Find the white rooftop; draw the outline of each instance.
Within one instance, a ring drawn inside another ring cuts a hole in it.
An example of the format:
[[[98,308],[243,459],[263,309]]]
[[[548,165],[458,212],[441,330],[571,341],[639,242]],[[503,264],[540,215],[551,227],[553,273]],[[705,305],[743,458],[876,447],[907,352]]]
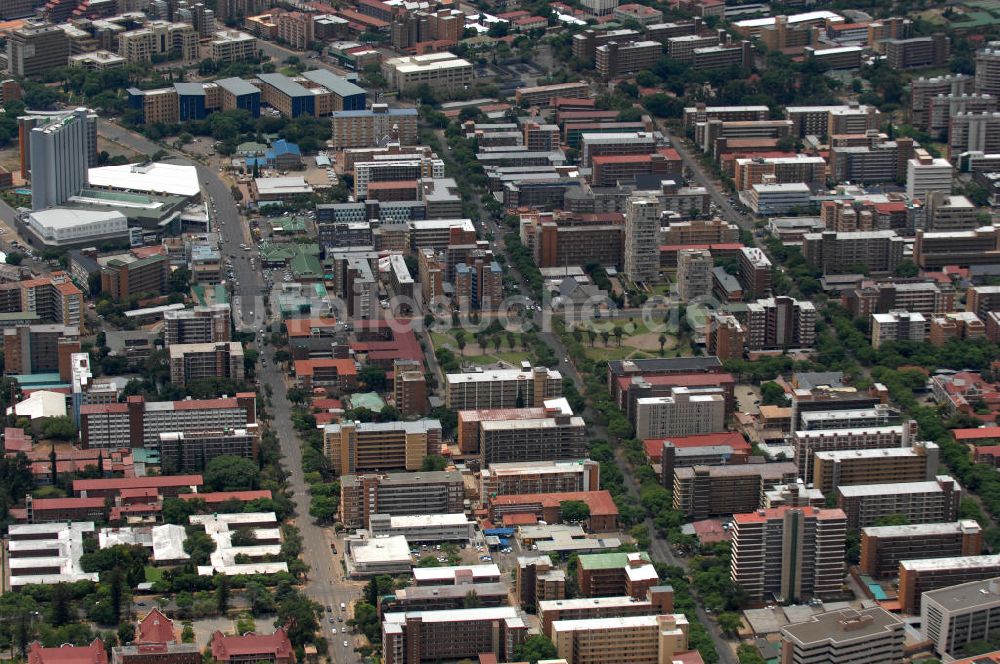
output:
[[[801,22],[829,19],[834,22],[841,22],[845,19],[835,12],[824,10],[817,11],[790,15],[786,16],[787,22],[790,25]],[[764,17],[766,18],[748,19],[737,21],[734,25],[738,28],[760,28],[774,25],[776,21],[775,17]]]
[[[92,186],[149,193],[167,194],[193,197],[199,195],[200,189],[196,168],[192,166],[160,162],[99,167],[89,169],[88,182]]]
[[[466,525],[470,523],[468,519],[464,513],[450,513],[448,514],[433,514],[411,515],[390,516],[390,527],[394,529],[401,528],[414,528],[459,525]]]
[[[350,554],[354,561],[361,564],[386,563],[396,562],[407,563],[411,561],[409,546],[405,536],[378,537],[367,540],[363,543],[352,543]]]
[[[501,573],[499,567],[495,564],[455,566],[429,568],[413,568],[413,574],[415,581],[419,582],[440,581],[453,580],[458,572],[463,571],[470,571],[473,577],[499,577]]]
[[[631,616],[577,620],[571,620],[553,621],[552,626],[552,633],[582,631],[625,629],[639,627],[647,627],[656,628],[659,624],[658,615],[641,615],[639,616]],[[687,624],[687,619],[681,614],[674,614],[677,626],[680,627]]]
[[[876,484],[841,486],[837,490],[846,498],[854,497],[881,496],[908,494],[935,493],[943,490],[938,481],[922,481],[918,482],[903,482]],[[943,476],[938,478],[952,481],[950,477]],[[958,490],[962,489],[957,482],[953,486]]]
[[[463,609],[420,611],[398,612],[391,612],[384,615],[383,619],[384,623],[393,623],[398,624],[405,623],[407,619],[420,618],[423,623],[438,622],[461,622],[491,620],[520,619],[515,608],[508,606],[494,607]]]
[[[69,583],[84,580],[97,582],[98,574],[84,572],[80,566],[80,559],[83,554],[83,534],[94,532],[94,522],[75,522],[71,523],[10,525],[8,529],[11,551],[20,554],[35,552],[42,555],[19,555],[8,558],[9,583],[12,588],[30,584],[46,584]],[[50,534],[47,539],[18,539],[25,537]]]
[[[274,512],[258,512],[256,513],[242,513],[191,515],[189,519],[190,523],[203,526],[207,535],[215,541],[217,547],[210,556],[210,565],[197,567],[199,575],[210,576],[216,573],[221,573],[227,576],[249,574],[269,574],[287,570],[287,564],[283,562],[260,562],[236,563],[236,556],[242,554],[257,559],[280,554],[280,543],[251,545],[238,547],[233,545],[231,526],[236,529],[242,526],[257,526],[253,532],[258,539],[271,539],[281,536],[277,528],[262,528],[261,526],[277,526],[278,521]]]
[[[13,414],[19,417],[27,417],[32,420],[43,418],[67,416],[66,403],[66,394],[45,390],[38,390],[31,393],[29,397],[7,409],[7,414]]]

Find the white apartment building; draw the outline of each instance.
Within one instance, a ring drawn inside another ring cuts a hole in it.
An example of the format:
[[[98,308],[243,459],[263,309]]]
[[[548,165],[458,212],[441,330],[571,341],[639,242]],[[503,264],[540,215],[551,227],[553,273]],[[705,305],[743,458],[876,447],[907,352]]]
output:
[[[928,321],[921,313],[904,311],[893,311],[885,314],[872,314],[872,347],[877,349],[886,342],[905,341],[923,342],[927,334]]]
[[[641,440],[674,436],[685,436],[723,431],[725,418],[725,398],[720,389],[694,390],[683,387],[672,388],[670,396],[638,398],[636,402],[636,418],[635,425],[636,437]]]
[[[659,252],[660,220],[662,209],[658,197],[654,195],[638,195],[630,198],[626,204],[624,273],[627,278],[633,281],[655,281],[659,274],[660,257]]]
[[[433,89],[462,89],[472,83],[474,76],[474,69],[471,63],[448,52],[441,52],[420,55],[391,58],[382,63],[382,73],[390,87],[400,91],[426,84]]]
[[[906,193],[909,198],[924,200],[929,193],[939,191],[951,193],[954,168],[948,160],[943,158],[934,158],[925,150],[918,148],[915,152],[915,157],[907,160],[907,170]]]

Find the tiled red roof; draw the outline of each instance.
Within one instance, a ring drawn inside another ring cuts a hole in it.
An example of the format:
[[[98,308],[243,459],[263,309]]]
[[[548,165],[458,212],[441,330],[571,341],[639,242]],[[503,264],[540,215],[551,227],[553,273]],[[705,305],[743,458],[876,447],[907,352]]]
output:
[[[145,644],[161,644],[172,643],[176,641],[172,621],[157,608],[153,608],[146,616],[139,621],[139,631],[137,642]]]
[[[605,516],[618,515],[618,509],[610,493],[604,489],[598,491],[565,492],[559,493],[529,494],[503,495],[490,498],[490,505],[495,506],[530,504],[537,504],[543,507],[557,507],[564,501],[578,501],[585,502],[589,507],[591,516]]]
[[[128,408],[126,403],[113,403],[111,404],[85,404],[80,407],[80,411],[81,415],[86,415],[106,413],[128,413]]]
[[[336,368],[338,375],[357,375],[357,368],[355,362],[349,359],[327,358],[318,358],[320,359],[302,360],[297,360],[294,364],[295,373],[297,376],[312,375],[317,368]]]
[[[788,505],[781,506],[753,512],[733,515],[733,523],[760,523],[780,517],[786,512],[793,509],[800,509],[805,511],[807,515],[813,515],[820,519],[846,519],[846,515],[842,509],[836,508],[830,509],[814,508],[805,508]],[[811,514],[808,510],[812,510]]]
[[[296,337],[311,336],[311,330],[315,328],[328,328],[336,326],[336,319],[332,317],[324,317],[320,318],[289,319],[285,321],[286,330],[289,337]]]
[[[202,475],[198,474],[191,475],[159,476],[152,476],[133,478],[83,479],[73,480],[73,491],[77,493],[89,490],[118,490],[130,488],[200,486],[204,483]]]
[[[663,443],[669,440],[678,449],[688,448],[718,446],[730,446],[734,452],[740,452],[748,454],[751,450],[751,446],[739,432],[730,431],[728,432],[712,433],[666,438],[647,439],[643,441],[647,456],[651,459],[659,460],[662,455]]]
[[[955,429],[952,433],[956,441],[961,442],[996,438],[1000,439],[1000,426],[988,426],[977,428]]]
[[[210,646],[212,657],[221,662],[229,661],[233,656],[241,659],[255,655],[270,655],[277,659],[294,661],[294,652],[292,646],[285,630],[279,627],[274,634],[268,635],[248,634],[241,636],[224,636],[221,632],[217,631],[213,634]]]
[[[27,660],[28,664],[108,664],[108,658],[103,642],[99,639],[95,639],[92,643],[86,646],[74,646],[67,644],[53,648],[45,648],[37,641],[33,642],[29,648]]]

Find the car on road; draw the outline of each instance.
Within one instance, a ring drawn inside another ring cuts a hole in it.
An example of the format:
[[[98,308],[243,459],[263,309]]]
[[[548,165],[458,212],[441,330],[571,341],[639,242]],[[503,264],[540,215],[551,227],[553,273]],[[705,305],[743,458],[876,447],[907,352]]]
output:
[[[332,634],[336,635],[337,633],[337,628],[335,627],[333,628],[331,628],[331,630]]]
[[[331,616],[328,620],[328,622],[332,624],[336,622],[334,618],[334,617]]]
[[[345,640],[344,642],[343,640],[343,646],[346,647],[344,648],[349,647],[349,642]]]

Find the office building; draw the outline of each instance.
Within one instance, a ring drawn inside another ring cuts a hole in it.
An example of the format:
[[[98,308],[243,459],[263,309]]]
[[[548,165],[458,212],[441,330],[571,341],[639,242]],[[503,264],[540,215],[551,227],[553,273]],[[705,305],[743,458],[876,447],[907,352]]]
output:
[[[425,84],[434,90],[463,89],[472,83],[474,76],[473,67],[471,63],[448,52],[441,52],[422,55],[398,57],[385,60],[382,64],[382,73],[389,87],[399,91],[410,90]]]
[[[933,192],[927,196],[926,205],[927,230],[937,232],[971,230],[979,227],[979,210],[967,197],[941,192]]]
[[[885,39],[881,43],[887,64],[895,70],[926,67],[939,67],[947,64],[950,53],[950,40],[948,36],[942,33],[935,33],[931,36],[906,39]]]
[[[627,596],[642,599],[647,596],[649,588],[659,585],[658,575],[648,554],[644,552],[634,553],[613,552],[609,553],[579,555],[577,573],[580,597]]]
[[[596,48],[596,69],[603,78],[612,78],[633,74],[644,69],[650,69],[662,55],[662,45],[657,41],[646,40],[624,43],[613,41]]]
[[[1000,229],[990,226],[985,226],[972,230],[943,232],[929,232],[918,229],[913,250],[913,259],[921,269],[934,270],[949,265],[955,265],[965,267],[979,265],[994,265],[1000,263]]]
[[[146,402],[142,396],[130,396],[125,403],[83,405],[80,409],[80,426],[82,448],[102,448],[141,447],[157,449],[161,433],[176,432],[220,431],[252,428],[256,426],[256,398],[254,393],[239,393],[233,398],[155,402]]]
[[[983,550],[983,537],[981,528],[974,519],[950,522],[889,526],[872,526],[861,529],[861,544],[859,568],[862,573],[877,579],[893,578],[898,574],[900,562],[904,560],[916,560],[980,555]]]
[[[905,311],[894,311],[887,313],[871,314],[872,324],[872,330],[871,335],[873,348],[877,349],[887,342],[898,342],[903,341],[922,342],[926,339],[928,325],[926,319],[922,314]]]
[[[210,42],[212,59],[219,63],[241,62],[255,59],[258,55],[258,50],[256,38],[246,33],[235,30],[224,30],[215,33],[214,39]]]
[[[168,346],[177,344],[229,342],[231,338],[231,312],[229,304],[217,303],[212,305],[198,306],[191,309],[164,311],[164,343]]]
[[[624,271],[626,277],[635,282],[655,282],[659,273],[659,242],[660,220],[662,209],[659,200],[656,196],[631,196],[626,205],[625,224]]]
[[[904,623],[897,617],[880,607],[858,610],[849,608],[816,615],[807,621],[788,625],[781,629],[781,664],[825,664],[835,662],[839,664],[898,664],[903,661],[904,645]]]
[[[768,601],[795,602],[807,598],[838,595],[843,589],[845,570],[843,554],[846,536],[846,516],[842,510],[810,507],[781,506],[747,513],[734,514],[732,525],[732,551],[731,580],[746,593],[751,601]]]
[[[810,199],[811,193],[808,185],[801,183],[789,183],[779,184],[764,183],[751,185],[746,194],[747,202],[756,214],[763,216],[792,213],[794,211],[806,211],[811,207]]]
[[[240,78],[232,77],[230,78],[216,80],[215,83],[219,86],[221,93],[222,110],[233,110],[240,109],[248,111],[253,118],[260,117],[261,90]]]
[[[689,626],[685,614],[669,614],[554,621],[551,628],[552,640],[556,648],[557,656],[568,664],[599,664],[610,661],[625,664],[635,664],[651,662],[672,662],[677,654],[687,651]]]
[[[899,566],[898,597],[902,613],[914,615],[922,613],[922,599],[931,591],[1000,577],[1000,555],[975,555],[947,558],[940,558],[902,561]]]
[[[951,193],[954,166],[946,159],[933,157],[923,149],[919,148],[914,151],[916,155],[907,161],[906,195],[912,200],[926,200],[928,194],[935,192]]]
[[[373,104],[369,110],[354,110],[336,111],[331,115],[332,136],[331,140],[335,149],[368,147],[378,145],[387,140],[398,142],[402,145],[414,145],[417,141],[417,116],[416,109],[389,108],[387,104]]]
[[[446,405],[453,410],[474,410],[500,408],[543,407],[545,400],[562,397],[562,376],[559,371],[542,367],[532,367],[528,365],[518,369],[502,370],[490,370],[453,374],[446,374]]]
[[[124,302],[141,295],[147,297],[165,295],[168,288],[170,275],[170,258],[165,254],[157,254],[143,258],[139,258],[131,254],[124,254],[102,261],[101,278],[102,292],[110,294],[117,301]]]
[[[990,633],[1000,627],[1000,579],[993,578],[924,592],[921,604],[921,624],[926,635],[933,643],[934,653],[950,659],[965,652],[965,647],[972,642],[988,642]]]
[[[760,506],[765,490],[774,486],[794,482],[798,473],[794,463],[788,462],[774,463],[762,463],[682,467],[674,469],[673,498],[673,507],[689,518],[700,519],[721,515],[746,513],[756,510]]]
[[[690,249],[678,251],[677,287],[678,296],[682,302],[689,302],[697,298],[704,297],[711,293],[712,281],[713,258],[709,251],[700,249]]]
[[[903,515],[907,523],[916,524],[955,521],[962,495],[962,489],[955,480],[945,474],[932,481],[841,486],[837,488],[837,505],[847,513],[849,528],[858,529],[874,525],[881,518]]]
[[[816,453],[814,459],[814,485],[826,495],[833,495],[839,486],[877,483],[882,484],[933,481],[937,475],[939,460],[939,448],[934,442],[915,442],[912,447],[863,450],[821,451]]]
[[[339,475],[352,474],[368,471],[383,471],[391,469],[419,470],[426,455],[439,453],[442,433],[440,421],[423,419],[410,422],[367,423],[357,422],[345,422],[326,425],[323,432],[324,444],[324,454],[330,459],[331,465]]]
[[[427,661],[452,660],[475,657],[484,652],[494,653],[498,658],[510,660],[516,647],[527,638],[527,628],[515,609],[510,607],[480,608],[436,611],[390,612],[383,615],[382,632],[382,656],[385,664],[420,664]]]
[[[647,397],[637,399],[635,409],[635,436],[641,440],[674,436],[683,436],[723,431],[726,411],[726,399],[719,389],[704,390],[676,387],[670,389],[670,396]]]
[[[815,342],[816,309],[811,302],[798,300],[785,296],[779,296],[750,302],[747,306],[746,337],[746,348],[751,351],[763,351],[792,348],[811,348]]]
[[[29,21],[22,26],[11,31],[7,36],[6,54],[7,58],[7,69],[11,75],[21,78],[37,76],[47,71],[66,67],[70,54],[70,40],[65,31],[59,26]]]
[[[353,528],[368,528],[371,515],[378,514],[401,515],[427,515],[461,513],[464,508],[464,488],[461,473],[454,471],[345,475],[340,479],[340,520],[346,526]]]
[[[181,62],[195,62],[198,58],[198,33],[191,24],[178,22],[174,23],[160,20],[148,22],[144,27],[119,34],[118,39],[119,54],[129,63],[151,62],[154,56],[166,56],[174,52],[179,53]]]
[[[60,205],[79,192],[87,183],[90,156],[91,112],[80,107],[70,115],[40,126],[36,126],[31,130],[30,155],[32,182],[32,210],[39,210]]]

